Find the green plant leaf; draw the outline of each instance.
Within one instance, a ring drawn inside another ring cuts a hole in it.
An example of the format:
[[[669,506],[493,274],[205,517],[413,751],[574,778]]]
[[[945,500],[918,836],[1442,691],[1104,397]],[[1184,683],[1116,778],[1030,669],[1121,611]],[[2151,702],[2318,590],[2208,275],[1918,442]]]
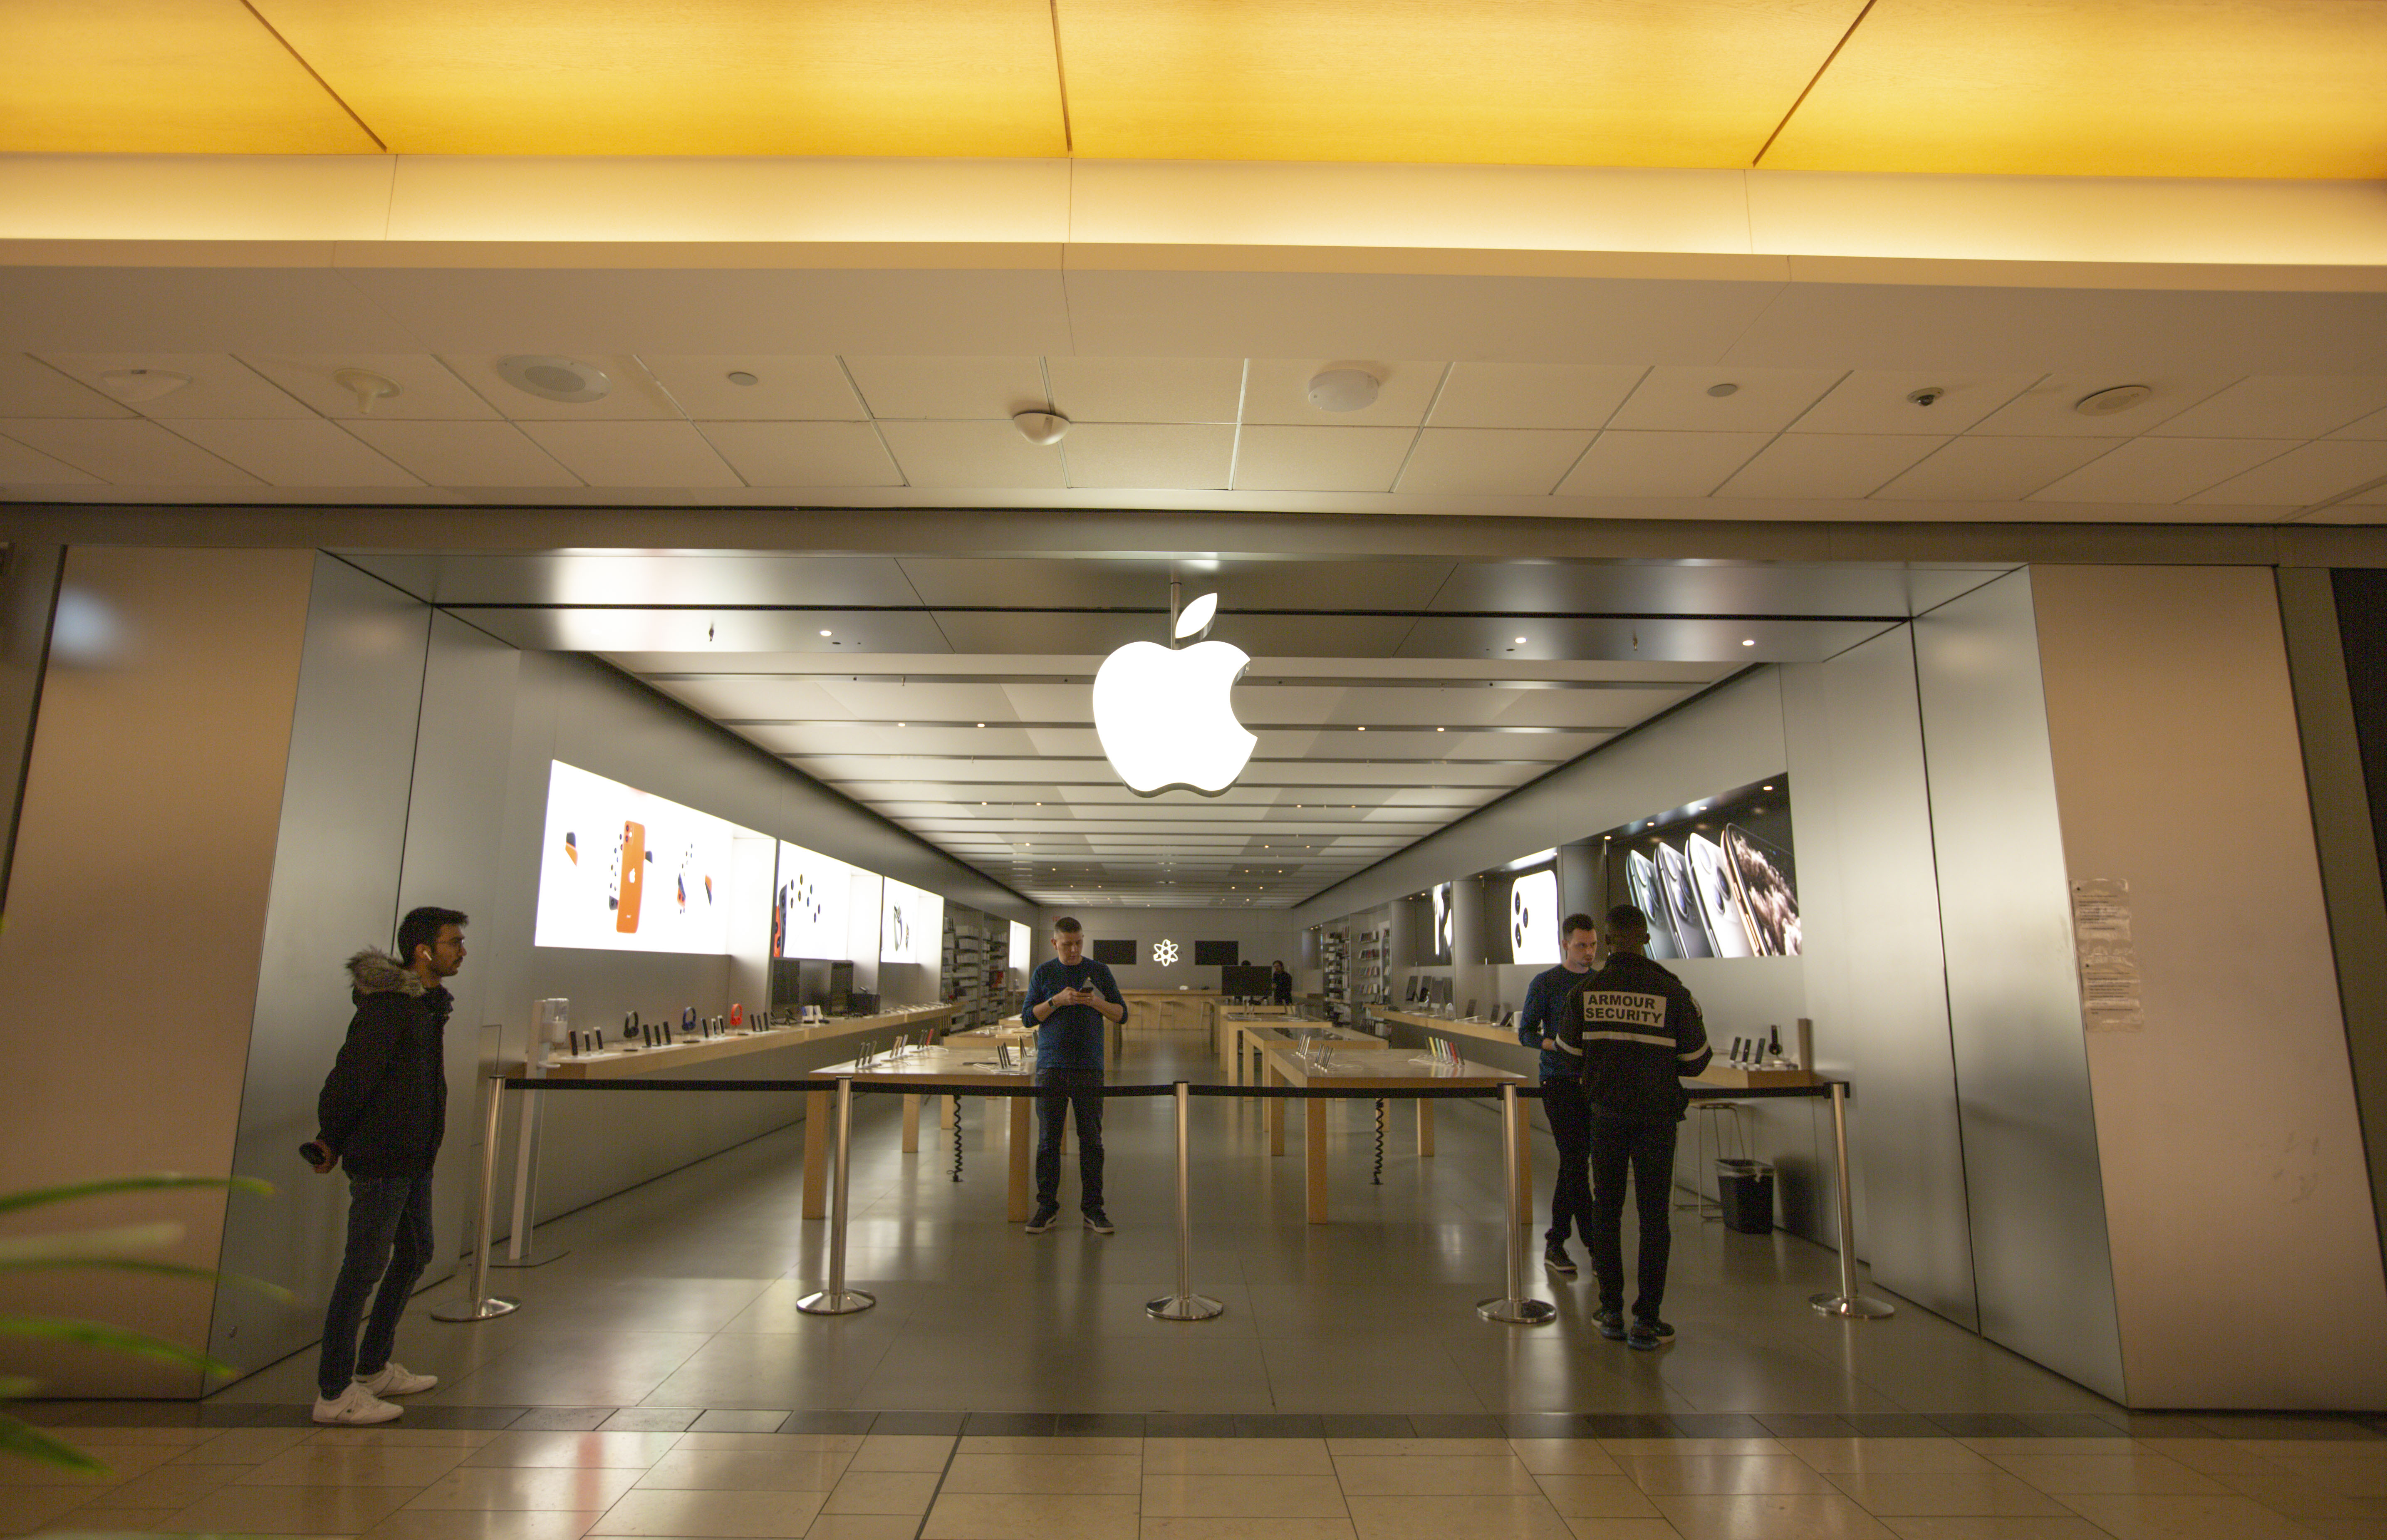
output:
[[[282,1286],[243,1275],[171,1263],[135,1258],[103,1256],[64,1256],[17,1261],[0,1258],[0,1271],[84,1269],[102,1269],[227,1283],[256,1291],[277,1304],[295,1305],[298,1296]]]
[[[0,1375],[0,1401],[22,1398],[31,1395],[38,1386],[38,1382],[28,1377],[14,1375]]]
[[[160,1360],[209,1372],[234,1373],[238,1371],[204,1354],[150,1335],[98,1322],[0,1314],[0,1335],[15,1335],[69,1342]]]
[[[24,1263],[51,1264],[75,1256],[88,1257],[161,1249],[178,1243],[186,1232],[186,1226],[168,1220],[86,1231],[48,1232],[20,1236],[0,1237],[0,1268]]]
[[[65,1471],[102,1477],[115,1474],[109,1467],[84,1452],[19,1420],[0,1414],[0,1454],[9,1454]]]
[[[0,1194],[0,1213],[118,1193],[215,1188],[270,1197],[273,1191],[271,1184],[254,1178],[237,1176],[226,1178],[194,1176],[168,1172],[104,1179]]]

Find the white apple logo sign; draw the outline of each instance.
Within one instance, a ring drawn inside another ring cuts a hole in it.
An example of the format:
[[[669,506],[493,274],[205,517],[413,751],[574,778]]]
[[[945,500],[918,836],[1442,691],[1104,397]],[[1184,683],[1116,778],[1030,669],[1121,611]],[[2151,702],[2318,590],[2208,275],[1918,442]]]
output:
[[[1257,743],[1234,716],[1230,692],[1251,661],[1241,648],[1213,639],[1178,650],[1142,640],[1126,644],[1105,660],[1092,688],[1096,732],[1108,760],[1130,789],[1147,797],[1179,786],[1213,796],[1225,791],[1242,772]],[[1208,622],[1216,596],[1206,596],[1188,608],[1176,627],[1179,637],[1199,631]]]

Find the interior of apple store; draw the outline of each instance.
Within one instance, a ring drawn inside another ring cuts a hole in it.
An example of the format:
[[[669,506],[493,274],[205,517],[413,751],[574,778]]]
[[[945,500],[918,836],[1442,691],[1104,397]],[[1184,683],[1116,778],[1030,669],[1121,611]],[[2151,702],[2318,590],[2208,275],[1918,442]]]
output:
[[[1519,9],[1463,35],[1396,6],[1356,33],[1318,6],[867,6],[807,42],[838,6],[666,8],[747,64],[698,66],[663,20],[512,27],[525,8],[197,2],[115,37],[4,15],[0,196],[0,1534],[172,1533],[400,1540],[2356,1540],[2387,1526],[2387,303],[2376,6],[2005,7],[1897,1]],[[402,1115],[436,1132],[400,1217],[342,1098],[400,1083],[380,1053],[415,1054]],[[417,79],[391,40],[436,9],[442,67]],[[1624,1062],[1664,1116],[1617,1112]],[[428,1257],[369,1318],[359,1288]]]

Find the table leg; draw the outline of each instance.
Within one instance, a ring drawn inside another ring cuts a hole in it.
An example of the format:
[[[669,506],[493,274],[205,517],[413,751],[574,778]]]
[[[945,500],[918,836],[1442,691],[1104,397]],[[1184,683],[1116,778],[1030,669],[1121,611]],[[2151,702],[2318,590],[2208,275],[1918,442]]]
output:
[[[1328,1218],[1327,1114],[1332,1104],[1323,1099],[1306,1102],[1304,1111],[1306,1147],[1305,1190],[1307,1223],[1325,1224]]]
[[[1006,1216],[1012,1222],[1024,1222],[1030,1217],[1030,1165],[1032,1150],[1030,1133],[1031,1098],[1005,1097],[1009,1106],[1008,1130],[1009,1149]]]
[[[1271,1156],[1282,1156],[1285,1152],[1285,1117],[1286,1099],[1270,1098],[1267,1102]],[[1282,1073],[1270,1067],[1267,1074],[1270,1084],[1289,1084]]]
[[[1434,1131],[1434,1102],[1430,1099],[1419,1099],[1416,1104],[1418,1109],[1417,1153],[1421,1158],[1431,1157],[1435,1155]]]
[[[826,1091],[810,1091],[805,1093],[805,1116],[802,1166],[802,1218],[814,1219],[827,1218],[827,1195],[831,1129],[830,1094]]]
[[[958,1099],[948,1095],[939,1097],[939,1126],[941,1130],[949,1131],[954,1128],[958,1109]]]
[[[902,1098],[903,1108],[902,1154],[917,1154],[919,1147],[920,1099],[919,1093],[904,1093]]]
[[[1534,1218],[1534,1194],[1531,1151],[1533,1146],[1531,1118],[1522,1114],[1515,1119],[1516,1159],[1518,1175],[1515,1200],[1521,1224],[1530,1226]]]

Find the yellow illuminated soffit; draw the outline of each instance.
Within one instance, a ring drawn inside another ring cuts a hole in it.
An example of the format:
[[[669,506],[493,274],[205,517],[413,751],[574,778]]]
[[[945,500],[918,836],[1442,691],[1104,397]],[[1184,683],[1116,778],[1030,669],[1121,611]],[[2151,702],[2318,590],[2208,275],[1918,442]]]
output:
[[[1766,169],[2123,176],[2380,179],[2387,176],[2387,3],[2362,0],[1878,0],[1762,161]]]
[[[0,153],[372,154],[381,147],[239,0],[0,0]]]
[[[1048,0],[255,0],[259,10],[397,154],[1036,157],[1067,153]]]
[[[1055,0],[1077,153],[1105,158],[1713,167],[1747,167],[1860,11],[1863,0],[1509,0],[1468,5],[1438,0]]]

